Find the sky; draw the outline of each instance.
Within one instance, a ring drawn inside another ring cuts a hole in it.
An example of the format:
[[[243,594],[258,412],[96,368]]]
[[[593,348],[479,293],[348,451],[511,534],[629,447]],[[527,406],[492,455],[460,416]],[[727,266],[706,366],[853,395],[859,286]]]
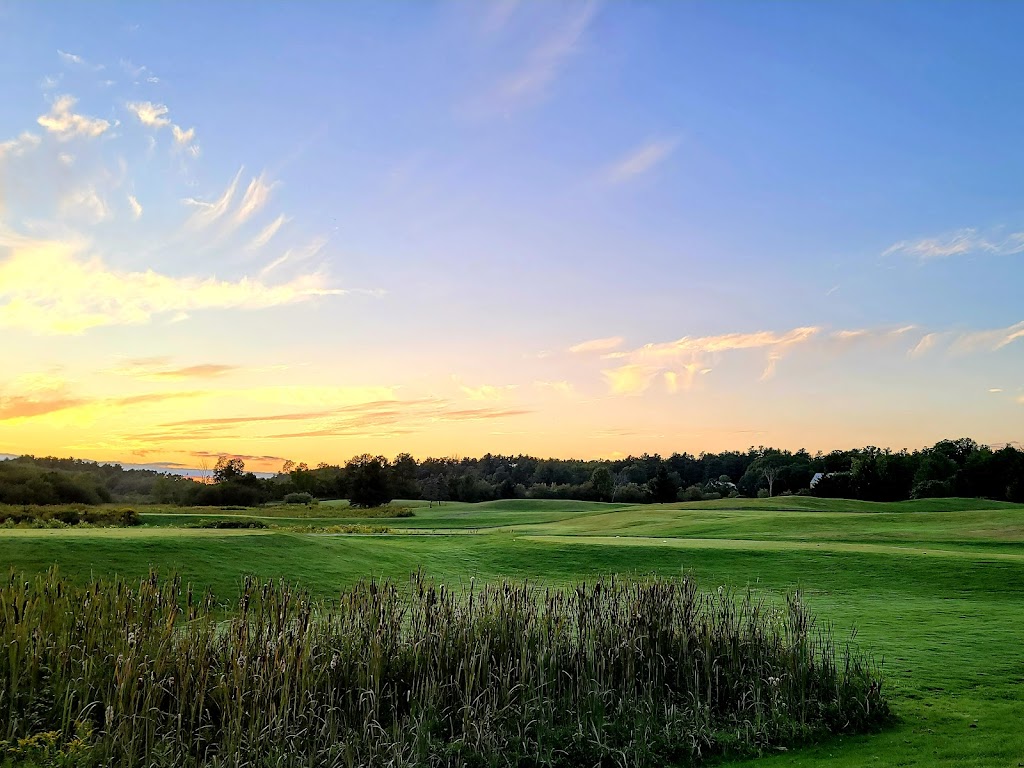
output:
[[[202,467],[230,454],[265,472],[286,460],[337,463],[359,453],[473,457],[488,452],[583,458],[772,446],[813,451],[866,446],[913,448],[964,435],[992,445],[1024,440],[1024,103],[1020,99],[1024,5],[1004,2],[541,2],[38,3],[0,2],[0,453],[68,456],[170,467]]]

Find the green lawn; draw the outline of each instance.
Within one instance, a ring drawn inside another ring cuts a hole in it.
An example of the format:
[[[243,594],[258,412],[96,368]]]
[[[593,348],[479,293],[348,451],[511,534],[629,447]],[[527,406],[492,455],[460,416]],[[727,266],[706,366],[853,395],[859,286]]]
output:
[[[246,572],[298,582],[319,594],[330,594],[339,586],[367,576],[405,577],[417,567],[443,579],[522,577],[560,584],[611,572],[633,574],[694,572],[705,587],[728,585],[774,593],[801,587],[819,616],[833,623],[837,638],[858,627],[856,641],[884,660],[887,680],[900,723],[886,732],[796,750],[755,761],[767,766],[1017,766],[1024,761],[1024,547],[1024,507],[973,500],[936,500],[888,504],[790,498],[634,507],[566,502],[512,501],[477,505],[449,504],[431,509],[416,503],[414,518],[362,521],[386,525],[394,532],[383,536],[308,535],[277,529],[256,532],[173,528],[190,519],[186,510],[142,511],[146,526],[136,529],[0,530],[0,562],[31,572],[58,563],[64,572],[78,576],[118,574],[140,577],[153,565],[230,596]],[[298,515],[287,515],[285,507],[249,511],[201,510],[205,517],[266,517],[269,524],[355,523],[343,505],[322,504]]]

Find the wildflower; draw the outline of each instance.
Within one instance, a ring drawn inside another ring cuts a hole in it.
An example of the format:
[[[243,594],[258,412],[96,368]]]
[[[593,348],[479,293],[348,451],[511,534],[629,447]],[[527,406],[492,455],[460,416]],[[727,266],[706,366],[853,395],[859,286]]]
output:
[[[332,671],[336,669],[339,662],[339,656],[336,652],[332,658],[330,663],[330,667]]]
[[[114,714],[114,710],[112,705],[107,705],[105,712],[105,722],[107,729],[111,728],[113,724]]]

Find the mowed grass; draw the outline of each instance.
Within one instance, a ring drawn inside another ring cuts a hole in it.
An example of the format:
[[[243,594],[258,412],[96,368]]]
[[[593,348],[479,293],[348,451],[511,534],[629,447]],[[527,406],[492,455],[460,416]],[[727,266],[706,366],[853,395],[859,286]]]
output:
[[[900,725],[883,733],[833,742],[760,759],[758,765],[785,766],[937,765],[956,766],[1015,766],[1024,760],[1024,563],[1024,507],[973,500],[934,500],[887,505],[791,498],[637,507],[550,502],[498,502],[488,505],[446,504],[432,509],[416,506],[416,517],[385,522],[395,533],[384,536],[305,535],[283,531],[215,531],[146,526],[138,529],[0,531],[0,561],[26,572],[44,570],[55,562],[69,575],[144,575],[150,567],[173,571],[228,598],[237,592],[242,573],[285,579],[326,595],[365,576],[407,577],[415,568],[448,580],[523,578],[562,584],[610,573],[637,574],[694,572],[703,587],[727,585],[779,594],[799,586],[816,614],[831,621],[839,638],[858,628],[856,641],[882,659]],[[344,521],[344,508],[321,504],[317,509],[326,519]],[[227,510],[224,515],[255,516]]]

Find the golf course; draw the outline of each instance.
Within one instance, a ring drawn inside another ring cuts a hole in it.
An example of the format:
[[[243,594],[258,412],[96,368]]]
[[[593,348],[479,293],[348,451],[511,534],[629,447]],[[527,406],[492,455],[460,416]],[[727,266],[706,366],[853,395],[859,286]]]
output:
[[[478,503],[393,502],[407,517],[372,518],[340,501],[243,509],[139,507],[142,525],[129,528],[7,528],[0,531],[0,561],[28,577],[56,566],[71,581],[118,577],[139,581],[153,569],[207,589],[226,602],[239,594],[245,576],[285,581],[324,598],[369,577],[406,581],[418,569],[438,582],[454,585],[512,579],[548,586],[574,585],[614,574],[621,578],[693,576],[702,589],[748,590],[772,603],[798,590],[819,622],[828,622],[838,643],[851,638],[856,647],[882,665],[883,683],[897,722],[879,732],[834,739],[761,757],[743,766],[1017,766],[1024,761],[1024,634],[1024,506],[973,499],[935,499],[890,503],[785,497],[634,506],[613,503],[519,500]],[[265,525],[238,529],[203,527],[220,523]]]

